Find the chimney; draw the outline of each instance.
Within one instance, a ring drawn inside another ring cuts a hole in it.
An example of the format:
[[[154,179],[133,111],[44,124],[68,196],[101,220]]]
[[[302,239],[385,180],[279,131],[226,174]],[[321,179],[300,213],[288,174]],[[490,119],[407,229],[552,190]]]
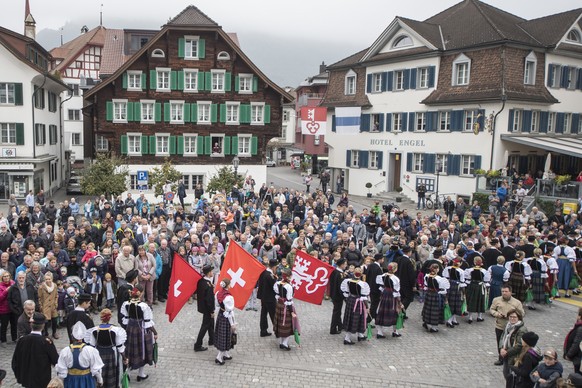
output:
[[[36,36],[36,24],[35,20],[32,15],[31,16],[30,9],[29,0],[25,0],[25,22],[24,35],[29,38],[35,40]]]
[[[319,67],[319,72],[320,74],[326,72],[326,66],[323,60],[321,64]]]

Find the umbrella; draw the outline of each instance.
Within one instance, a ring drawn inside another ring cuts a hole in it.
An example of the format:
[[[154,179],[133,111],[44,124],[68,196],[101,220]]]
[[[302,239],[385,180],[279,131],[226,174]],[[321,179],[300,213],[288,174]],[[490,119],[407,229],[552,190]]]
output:
[[[548,152],[545,163],[544,170],[545,173],[549,173],[549,172],[551,168],[551,160],[552,156],[550,152]]]

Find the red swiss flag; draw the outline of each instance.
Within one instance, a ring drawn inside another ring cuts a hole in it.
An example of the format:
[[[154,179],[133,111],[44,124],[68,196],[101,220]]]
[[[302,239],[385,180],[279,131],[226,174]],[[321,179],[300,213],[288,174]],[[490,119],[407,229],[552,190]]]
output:
[[[225,278],[230,278],[230,286],[229,290],[235,301],[235,307],[242,310],[246,304],[261,274],[266,269],[261,263],[238,244],[238,243],[231,239],[228,247],[216,287],[217,292],[220,288],[220,282]]]
[[[172,322],[187,301],[197,289],[198,282],[202,277],[199,273],[186,262],[182,257],[175,253],[173,260],[173,265],[169,288],[168,297],[166,304],[166,313],[169,317],[169,321]]]
[[[291,284],[294,289],[294,298],[300,300],[310,303],[321,305],[330,276],[334,269],[333,267],[317,259],[302,251],[298,250],[293,266]]]

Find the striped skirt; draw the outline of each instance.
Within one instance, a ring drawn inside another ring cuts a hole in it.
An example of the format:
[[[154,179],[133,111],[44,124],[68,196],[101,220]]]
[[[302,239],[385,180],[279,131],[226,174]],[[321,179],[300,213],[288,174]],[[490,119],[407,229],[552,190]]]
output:
[[[276,307],[274,327],[274,332],[276,337],[279,338],[283,337],[284,338],[293,335],[292,316],[292,310],[291,306],[286,306],[283,299],[279,298],[277,302]]]
[[[467,287],[466,295],[467,299],[467,311],[470,312],[482,313],[485,312],[485,295],[486,297],[485,288],[485,283],[476,281],[471,281]]]
[[[522,273],[518,273],[512,272],[510,275],[509,284],[512,288],[512,296],[519,300],[523,303],[525,300],[526,288],[524,276]]]
[[[453,280],[449,282],[451,285],[448,291],[448,298],[447,296],[449,306],[453,315],[458,315],[458,316],[462,315],[462,291],[460,287],[460,282]]]
[[[398,314],[397,306],[399,305],[399,298],[395,298],[393,295],[393,290],[385,288],[382,293],[378,308],[377,314],[375,320],[376,325],[381,326],[391,326],[395,325],[397,320]]]
[[[443,312],[444,305],[443,304],[443,299],[442,295],[432,291],[428,291],[426,294],[424,304],[423,303],[422,316],[423,322],[430,325],[438,325],[442,321],[444,317]]]
[[[350,333],[365,333],[366,331],[367,308],[365,302],[360,300],[359,297],[354,296],[350,295],[346,301],[346,304],[343,322],[343,326],[344,330]]]
[[[215,331],[214,344],[216,348],[220,351],[227,351],[233,348],[231,341],[231,325],[228,318],[224,317],[223,313],[224,312],[220,311],[216,320]]]
[[[104,347],[96,346],[97,349],[104,364],[104,366],[101,371],[103,379],[103,387],[118,387],[120,382],[120,374],[122,363],[121,359],[118,354],[116,349],[112,347]]]
[[[546,290],[544,284],[545,279],[541,278],[541,271],[533,271],[531,277],[532,281],[533,301],[537,303],[545,303],[545,296]]]
[[[143,321],[129,318],[127,329],[127,339],[125,355],[129,360],[129,367],[132,369],[137,369],[146,365],[153,365],[153,334],[147,329],[143,329]]]

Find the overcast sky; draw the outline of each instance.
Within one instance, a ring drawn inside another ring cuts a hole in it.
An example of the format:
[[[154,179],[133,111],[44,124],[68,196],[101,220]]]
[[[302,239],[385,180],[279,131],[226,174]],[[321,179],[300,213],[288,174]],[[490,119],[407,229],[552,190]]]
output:
[[[397,15],[418,20],[423,20],[459,2],[459,0],[421,0],[395,1],[367,0],[297,0],[288,2],[261,0],[200,0],[193,3],[228,32],[236,32],[243,50],[266,74],[281,86],[296,86],[306,77],[317,74],[321,61],[331,64],[370,45]],[[158,29],[187,6],[189,1],[173,0],[154,1],[147,0],[29,0],[32,14],[36,20],[38,41],[48,49],[60,45],[61,27],[65,42],[77,36],[81,26],[86,25],[91,29],[99,24],[99,13],[103,3],[103,25],[110,28],[133,28]],[[526,19],[530,19],[582,7],[580,0],[486,0],[485,2]],[[25,0],[3,0],[0,26],[23,33]]]

